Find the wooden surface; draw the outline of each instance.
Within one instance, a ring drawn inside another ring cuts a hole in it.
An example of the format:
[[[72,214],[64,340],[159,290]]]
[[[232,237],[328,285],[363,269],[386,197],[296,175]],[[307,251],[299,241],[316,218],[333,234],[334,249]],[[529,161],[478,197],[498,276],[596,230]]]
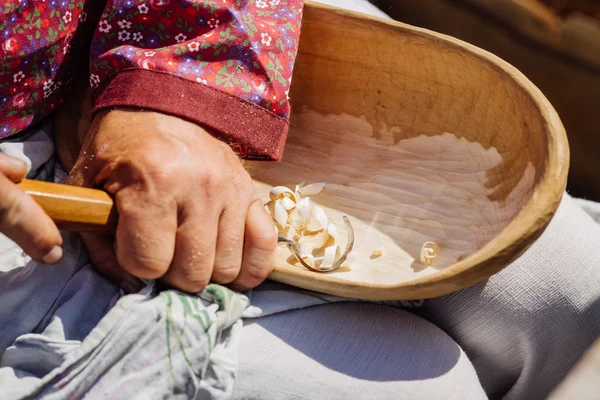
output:
[[[559,17],[535,0],[513,1],[484,1],[470,0],[465,2],[450,0],[371,0],[393,17],[403,22],[441,32],[461,39],[492,52],[515,66],[537,85],[556,109],[566,128],[572,156],[568,183],[568,189],[572,195],[600,201],[600,175],[598,171],[598,150],[600,146],[600,119],[597,114],[600,101],[600,34],[583,28],[593,23],[594,30],[600,29],[600,21],[575,13],[564,19]],[[573,50],[568,54],[551,45],[550,38],[562,35],[564,41],[573,36],[570,44],[563,47]],[[539,11],[530,12],[522,3],[527,3]],[[587,60],[578,56],[576,52],[589,56]],[[576,29],[577,21],[581,21],[581,29]],[[594,57],[598,62],[591,62]]]
[[[548,400],[597,400],[600,396],[598,382],[598,377],[600,377],[600,340],[597,340],[590,348],[558,387],[553,392],[548,398]]]
[[[344,296],[374,300],[411,299],[435,297],[476,283],[496,272],[522,253],[544,229],[557,207],[566,184],[569,151],[564,130],[555,111],[538,89],[513,67],[490,54],[452,38],[404,25],[335,10],[308,2],[305,8],[302,35],[291,94],[293,109],[289,139],[282,164],[254,163],[249,167],[258,191],[265,198],[272,185],[292,186],[303,180],[328,182],[323,194],[314,198],[342,230],[341,217],[347,214],[356,230],[355,250],[347,266],[328,274],[314,273],[288,263],[290,252],[284,246],[279,249],[272,279],[304,288]],[[418,264],[421,246],[428,240],[440,245],[440,254],[431,267]],[[69,148],[59,148],[60,159],[68,166],[74,155]],[[384,246],[383,256],[373,260],[369,258],[374,249]],[[63,111],[62,118],[78,120],[73,111]],[[56,135],[78,137],[66,127]]]

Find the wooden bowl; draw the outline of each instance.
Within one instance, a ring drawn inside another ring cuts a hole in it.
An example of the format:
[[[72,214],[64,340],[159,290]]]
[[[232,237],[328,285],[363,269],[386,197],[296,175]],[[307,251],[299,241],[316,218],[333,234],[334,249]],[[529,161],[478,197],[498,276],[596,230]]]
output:
[[[259,191],[265,198],[271,186],[323,181],[328,184],[323,193],[315,198],[342,230],[341,215],[348,215],[356,230],[354,258],[346,268],[323,275],[287,263],[289,249],[280,248],[272,279],[308,289],[343,296],[374,300],[415,299],[439,296],[479,282],[508,265],[536,239],[554,214],[566,186],[569,152],[565,132],[558,115],[540,91],[517,70],[491,54],[453,38],[422,29],[308,3],[305,9],[300,47],[291,93],[293,108],[290,131],[283,162],[276,164],[257,164],[250,170]],[[421,247],[428,240],[438,244],[441,252],[430,267],[419,262]],[[371,259],[372,251],[383,246],[383,257]]]
[[[290,132],[283,163],[253,163],[250,168],[258,191],[266,200],[270,188],[277,185],[293,186],[300,182],[328,182],[324,192],[314,198],[343,231],[342,216],[347,215],[354,225],[356,238],[354,255],[344,268],[325,274],[312,272],[288,263],[290,251],[281,245],[271,279],[315,291],[356,298],[378,300],[417,299],[439,296],[472,285],[499,271],[517,257],[540,235],[556,210],[566,185],[569,151],[564,129],[556,112],[539,90],[516,69],[489,53],[455,39],[437,33],[308,2],[305,7],[301,43],[291,93],[293,108]],[[419,263],[421,247],[428,240],[438,244],[441,252],[430,267]],[[384,248],[383,257],[370,259],[373,249]],[[62,151],[61,160],[73,159],[72,152]]]

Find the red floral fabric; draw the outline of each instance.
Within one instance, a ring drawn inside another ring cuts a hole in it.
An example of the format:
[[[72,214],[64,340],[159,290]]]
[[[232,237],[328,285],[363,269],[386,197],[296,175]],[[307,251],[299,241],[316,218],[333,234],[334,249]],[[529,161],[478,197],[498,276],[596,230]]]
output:
[[[68,93],[68,87],[78,63],[89,59],[81,50],[87,44],[91,46],[90,83],[95,90],[96,110],[106,107],[123,106],[152,108],[182,116],[210,128],[251,157],[274,159],[280,158],[287,129],[289,110],[288,94],[298,43],[302,12],[302,0],[108,0],[100,16],[94,14],[94,0],[0,0],[0,138],[15,134],[45,117],[57,107]],[[257,140],[242,130],[251,125],[267,126],[266,136]],[[241,123],[223,122],[223,116],[229,109],[251,111],[230,118],[241,119]],[[185,103],[178,97],[184,93],[191,97],[190,108],[183,110]],[[95,30],[92,39],[84,33],[93,23]],[[126,72],[127,80],[116,78]],[[214,105],[210,107],[197,107],[205,103]],[[118,81],[121,87],[111,89]],[[178,109],[170,107],[176,102]]]

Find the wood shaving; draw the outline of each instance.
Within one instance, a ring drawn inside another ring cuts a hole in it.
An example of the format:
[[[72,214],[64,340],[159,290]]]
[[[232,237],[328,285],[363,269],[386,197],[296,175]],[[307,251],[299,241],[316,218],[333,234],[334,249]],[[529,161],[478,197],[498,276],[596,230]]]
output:
[[[383,255],[384,251],[384,247],[380,247],[376,249],[372,252],[370,259],[371,258],[372,259],[381,257]]]
[[[421,250],[420,257],[420,263],[427,265],[431,265],[434,259],[438,256],[439,252],[439,246],[433,242],[429,241],[424,243]]]
[[[354,233],[348,217],[344,217],[344,222],[348,231],[348,241],[344,253],[336,243],[338,234],[336,226],[330,222],[324,210],[310,200],[310,196],[314,196],[322,192],[326,184],[322,182],[307,185],[303,182],[296,186],[294,191],[284,186],[273,187],[269,195],[270,200],[264,207],[272,217],[279,237],[279,241],[288,244],[292,249],[302,265],[314,271],[322,272],[331,271],[341,266],[352,249],[354,241]]]

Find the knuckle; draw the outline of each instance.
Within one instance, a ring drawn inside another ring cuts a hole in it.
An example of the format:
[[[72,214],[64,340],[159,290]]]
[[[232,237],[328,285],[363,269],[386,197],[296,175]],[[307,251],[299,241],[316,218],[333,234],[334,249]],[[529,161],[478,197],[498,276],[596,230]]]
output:
[[[173,179],[177,177],[179,169],[173,164],[175,163],[167,162],[161,165],[154,160],[151,165],[147,169],[148,173],[152,180],[161,187],[168,186],[172,185]]]
[[[149,207],[141,207],[139,202],[132,198],[124,200],[117,198],[118,222],[116,223],[118,224],[117,228],[118,230],[120,225],[126,227],[134,221],[140,221],[143,217],[144,213],[148,213]]]
[[[136,159],[138,163],[140,163],[143,168],[153,171],[158,170],[167,170],[171,169],[175,159],[167,159],[164,157],[157,157],[157,151],[145,151],[140,153],[138,155],[136,151]]]
[[[136,153],[136,160],[130,166],[142,175],[149,177],[152,181],[160,186],[168,185],[172,184],[173,180],[181,173],[182,165],[179,159],[175,158],[167,159],[161,156],[157,156],[156,152],[149,151],[138,155]]]
[[[167,170],[151,170],[150,174],[152,182],[157,185],[157,188],[162,189],[166,188],[171,187],[173,183],[176,178],[177,174],[171,171]]]
[[[201,177],[201,184],[204,190],[209,197],[214,197],[219,194],[224,184],[225,178],[224,172],[217,169],[211,169],[204,172]]]

